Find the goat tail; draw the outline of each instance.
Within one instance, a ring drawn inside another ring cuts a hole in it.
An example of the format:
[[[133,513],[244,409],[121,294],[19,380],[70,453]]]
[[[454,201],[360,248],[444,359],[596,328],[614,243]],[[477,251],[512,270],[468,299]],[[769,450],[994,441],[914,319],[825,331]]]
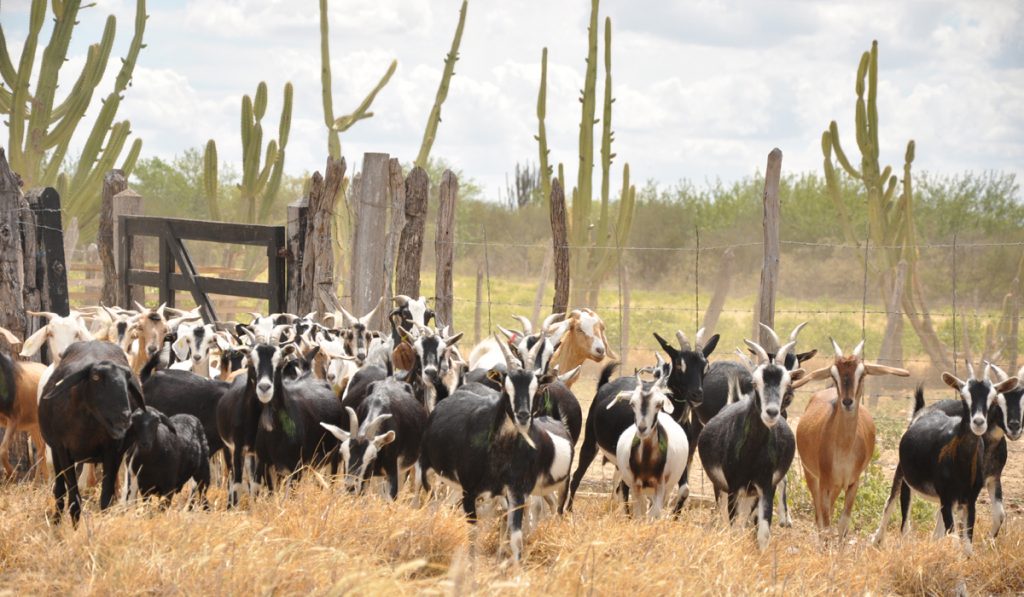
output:
[[[155,370],[159,367],[162,355],[162,351],[157,351],[150,357],[140,372],[139,376],[141,383],[145,383],[151,376]]]
[[[911,422],[916,416],[924,407],[925,403],[923,384],[919,384],[916,389],[914,395],[914,405],[911,414]]]
[[[619,363],[617,362],[612,362],[602,368],[602,369],[597,386],[597,389],[599,389],[603,386],[608,383],[612,375],[618,367]]]

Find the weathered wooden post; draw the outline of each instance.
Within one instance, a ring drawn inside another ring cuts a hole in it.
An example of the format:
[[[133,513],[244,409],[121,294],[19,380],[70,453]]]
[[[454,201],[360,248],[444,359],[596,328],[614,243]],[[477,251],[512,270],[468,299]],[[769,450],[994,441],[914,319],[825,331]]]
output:
[[[553,257],[553,251],[546,251],[539,278],[533,309],[532,317],[531,321],[542,321],[541,312],[542,305],[546,292],[546,288],[550,274]]]
[[[353,315],[359,316],[368,313],[384,295],[384,279],[382,263],[385,259],[385,241],[390,174],[389,155],[382,153],[366,153],[363,157],[363,167],[358,187],[353,198],[355,209],[350,277],[349,285]],[[380,324],[379,314],[378,319],[371,324],[379,330]]]
[[[113,197],[127,188],[127,181],[123,171],[115,168],[104,175],[101,202],[101,210],[98,235],[98,244],[103,271],[103,287],[101,295],[101,302],[107,306],[118,305],[117,276],[114,247],[115,240],[113,225]],[[119,305],[126,308],[132,305]]]
[[[301,290],[297,313],[316,312],[322,314],[334,308],[336,288],[334,277],[333,252],[331,238],[331,221],[346,169],[346,163],[343,157],[337,160],[328,157],[324,178],[318,173],[314,173],[310,186],[306,219],[306,228],[302,258],[302,269]]]
[[[394,286],[397,261],[401,253],[398,252],[406,221],[405,207],[406,203],[406,187],[401,165],[398,158],[391,158],[389,162],[389,188],[391,217],[385,241],[385,259],[383,265],[383,273],[385,284],[383,296],[383,304],[377,315],[380,324],[379,329],[384,329],[383,324],[386,313],[390,311],[393,297],[395,293]]]
[[[287,289],[286,310],[291,313],[299,313],[299,302],[301,297],[302,275],[302,268],[304,260],[305,238],[307,225],[308,203],[308,197],[301,197],[287,206],[286,240],[288,248],[287,271]]]
[[[0,311],[0,326],[4,327],[20,338],[25,339],[27,330],[27,321],[22,293],[23,289],[24,263],[19,226],[19,216],[24,206],[24,201],[17,176],[11,171],[4,149],[0,146],[0,303],[3,307]]]
[[[429,178],[425,170],[416,166],[409,174],[405,181],[405,225],[402,230],[398,253],[402,257],[396,264],[395,296],[400,294],[415,298],[419,297],[423,241],[428,208]]]
[[[114,263],[120,265],[120,240],[121,228],[120,215],[132,216],[137,215],[143,215],[143,197],[131,188],[126,188],[112,197],[112,212]],[[130,297],[121,296],[121,290],[120,285],[115,285],[118,291],[115,304],[130,307],[136,302],[145,304],[144,286],[134,286]],[[131,263],[136,265],[140,269],[144,269],[145,262],[143,241],[137,238],[133,240],[131,250]],[[118,267],[118,275],[125,275]]]
[[[435,242],[435,263],[436,267],[435,286],[435,310],[438,326],[449,325],[455,329],[453,318],[453,269],[454,251],[455,209],[458,191],[458,179],[449,169],[442,174],[439,192],[439,201],[437,227]]]
[[[555,292],[552,307],[552,313],[562,313],[568,311],[568,306],[570,283],[570,268],[565,199],[562,183],[559,178],[553,178],[550,205],[550,217],[554,258],[555,284]]]
[[[762,346],[767,340],[758,324],[763,323],[770,327],[774,327],[775,302],[778,282],[780,259],[780,215],[781,209],[779,191],[781,173],[782,151],[775,147],[769,154],[766,169],[763,202],[764,255],[760,283],[757,317],[754,322],[753,337],[758,338]]]

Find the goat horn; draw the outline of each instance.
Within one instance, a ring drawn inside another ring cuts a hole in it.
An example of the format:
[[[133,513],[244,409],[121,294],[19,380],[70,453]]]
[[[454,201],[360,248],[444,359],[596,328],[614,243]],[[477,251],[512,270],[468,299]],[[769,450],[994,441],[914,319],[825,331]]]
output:
[[[789,340],[794,342],[798,340],[798,336],[802,329],[809,323],[805,321],[797,325],[793,330],[790,335]]]
[[[513,315],[512,317],[520,322],[523,327],[523,335],[533,335],[533,329],[532,322],[527,318],[523,316],[519,315]]]
[[[969,376],[969,379],[976,379],[974,370],[973,366],[969,360],[965,358],[965,362]]]
[[[345,408],[348,414],[350,434],[353,438],[357,435],[358,429],[358,418],[356,413],[354,409],[350,406],[346,406]]]
[[[358,320],[365,326],[368,326],[370,322],[383,302],[383,297],[381,297],[375,307],[368,313]]]
[[[143,312],[148,310],[148,308],[141,304],[141,303],[137,301],[133,301],[137,308],[140,312]]]
[[[22,344],[22,341],[16,337],[13,333],[6,329],[7,328],[0,327],[0,335],[2,335],[11,346],[14,346]]]
[[[769,362],[768,355],[764,348],[759,344],[749,339],[744,339],[745,344],[754,351],[758,358],[758,365],[765,364]]]
[[[983,370],[983,379],[986,381],[991,382],[991,377],[990,373],[991,369],[991,365],[986,361]]]
[[[410,302],[414,302],[412,298],[406,295],[397,295],[392,298],[392,301],[399,306],[404,306]]]
[[[503,342],[495,333],[494,337],[505,359],[508,370],[510,370],[518,366],[518,360],[512,355],[510,350],[508,347],[506,342]]]
[[[546,333],[548,332],[550,327],[561,320],[565,318],[565,313],[554,313],[545,318],[540,328]]]
[[[507,337],[510,342],[518,335],[516,332],[507,329],[499,325],[500,326],[496,326],[498,330],[502,333]]]
[[[52,321],[55,318],[61,317],[57,314],[52,312],[32,311],[26,311],[26,314],[33,316],[40,317],[45,317],[48,321]]]
[[[695,345],[699,351],[703,346],[703,341],[706,330],[706,328],[702,327],[697,332],[695,338]]]
[[[692,350],[690,343],[685,334],[680,330],[676,330],[676,336],[677,340],[680,346],[680,351],[688,351]]]
[[[988,361],[984,361],[987,369],[991,369],[996,375],[997,381],[1002,382],[1009,378],[1006,372],[997,365]]]
[[[665,362],[662,357],[660,353],[655,353],[656,359],[656,368],[660,369],[661,367],[664,363]]]
[[[339,304],[339,308],[344,320],[346,326],[351,327],[354,323],[358,323],[360,321],[341,306]]]
[[[835,355],[834,357],[838,359],[844,357],[843,352],[841,348],[838,344],[835,339],[830,336],[830,340],[832,344]]]
[[[376,434],[380,426],[388,419],[393,416],[390,414],[381,414],[376,417],[366,425],[363,431],[363,437],[368,438],[373,438]]]
[[[781,342],[777,334],[774,329],[762,322],[759,322],[759,325],[762,330],[768,334],[768,337],[771,341],[771,346],[767,346],[765,350],[771,350],[777,352],[781,346]]]
[[[858,358],[862,358],[863,349],[864,347],[865,341],[863,338],[857,345],[852,352],[852,356]]]
[[[536,341],[534,345],[529,351],[527,357],[527,365],[531,366],[536,371],[542,371],[545,367],[546,363],[542,363],[539,367],[535,366],[537,358],[544,345],[547,341],[542,338]]]
[[[785,361],[785,358],[789,351],[792,350],[796,343],[795,341],[791,341],[782,346],[778,351],[775,356],[774,362],[779,365],[783,365]]]

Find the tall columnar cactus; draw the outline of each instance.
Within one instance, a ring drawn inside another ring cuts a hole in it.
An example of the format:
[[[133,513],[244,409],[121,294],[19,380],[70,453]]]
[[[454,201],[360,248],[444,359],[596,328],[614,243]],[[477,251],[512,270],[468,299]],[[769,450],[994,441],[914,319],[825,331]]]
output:
[[[542,51],[541,74],[541,80],[538,95],[537,109],[538,125],[538,134],[534,137],[538,142],[540,172],[539,172],[541,191],[543,205],[547,206],[550,200],[552,169],[548,162],[550,152],[547,143],[545,120],[546,114],[546,90],[547,68],[547,56],[548,50],[545,46]]]
[[[588,47],[587,66],[581,99],[582,109],[579,140],[579,153],[580,157],[577,186],[573,189],[570,238],[573,246],[572,270],[573,280],[571,299],[573,305],[596,305],[600,285],[616,262],[620,254],[611,247],[621,247],[628,238],[635,206],[635,188],[629,185],[628,163],[624,167],[624,186],[613,225],[610,205],[610,177],[611,163],[615,155],[611,150],[614,135],[611,122],[613,105],[611,70],[611,19],[606,17],[604,39],[604,61],[605,75],[602,120],[601,155],[602,182],[601,189],[601,204],[596,224],[596,236],[591,236],[593,204],[594,134],[596,99],[599,0],[592,0],[592,9],[588,31]]]
[[[320,0],[319,4],[320,12],[320,33],[322,98],[324,114],[324,122],[328,130],[328,150],[330,158],[337,159],[341,158],[340,132],[344,132],[360,120],[370,118],[374,115],[370,108],[378,93],[386,86],[397,67],[397,61],[392,61],[387,70],[377,84],[352,113],[337,118],[334,116],[329,44],[328,7],[328,0]]]
[[[463,0],[460,10],[459,19],[450,50],[445,59],[445,64],[434,104],[429,115],[421,146],[414,165],[427,169],[431,149],[436,137],[438,126],[441,120],[441,108],[447,97],[450,81],[454,73],[454,68],[458,58],[458,54],[465,22],[468,4],[468,0]]]
[[[204,154],[203,185],[204,195],[208,206],[209,216],[212,220],[217,221],[221,219],[221,215],[218,203],[218,159],[216,145],[213,140],[209,140],[206,146]]]
[[[262,121],[267,105],[267,87],[265,82],[260,82],[254,96],[244,95],[241,106],[242,177],[239,188],[246,221],[252,223],[265,222],[280,187],[282,177],[291,119],[293,89],[290,82],[285,84],[282,110],[280,118],[278,138],[267,143],[265,153],[262,144],[263,136]],[[209,202],[211,187],[216,195],[216,181],[216,166],[217,154],[215,141],[211,139],[207,144],[204,160],[204,175],[211,173],[211,179],[204,179],[204,188]],[[211,204],[211,217],[214,209]]]
[[[63,206],[70,216],[77,216],[83,228],[94,229],[98,220],[101,183],[104,174],[114,167],[130,135],[130,124],[127,120],[114,122],[119,105],[128,86],[140,51],[145,46],[142,42],[147,18],[145,0],[137,0],[133,37],[115,80],[113,89],[105,98],[72,173],[61,170],[70,143],[106,70],[115,37],[116,19],[112,15],[107,18],[100,42],[89,46],[84,67],[61,103],[56,101],[60,69],[67,60],[68,49],[81,5],[81,0],[54,1],[49,4],[54,25],[49,41],[43,52],[35,85],[30,85],[41,29],[48,13],[46,0],[33,0],[30,10],[29,26],[18,67],[14,67],[8,52],[2,24],[0,30],[0,112],[7,116],[9,133],[8,149],[12,169],[21,175],[26,187],[53,186],[62,194]],[[130,174],[141,150],[141,140],[135,139],[121,165],[126,175]]]
[[[879,162],[879,121],[877,105],[878,73],[878,43],[874,40],[870,51],[864,52],[859,63],[856,80],[855,127],[857,145],[861,153],[860,169],[856,169],[841,146],[837,121],[832,121],[822,136],[825,175],[828,191],[839,213],[847,240],[856,243],[861,236],[853,229],[842,194],[837,170],[833,164],[833,158],[848,175],[863,184],[866,193],[870,245],[879,248],[869,265],[880,275],[883,304],[889,304],[897,269],[901,260],[907,263],[906,285],[901,291],[902,310],[912,325],[933,362],[937,367],[948,367],[952,365],[944,345],[939,341],[925,303],[917,271],[918,251],[913,213],[912,163],[915,156],[915,142],[908,141],[904,161],[902,186],[889,165],[881,169]],[[890,345],[901,341],[898,336],[886,339],[882,349],[883,358],[900,351],[890,351]],[[896,190],[901,187],[901,192],[897,197]]]

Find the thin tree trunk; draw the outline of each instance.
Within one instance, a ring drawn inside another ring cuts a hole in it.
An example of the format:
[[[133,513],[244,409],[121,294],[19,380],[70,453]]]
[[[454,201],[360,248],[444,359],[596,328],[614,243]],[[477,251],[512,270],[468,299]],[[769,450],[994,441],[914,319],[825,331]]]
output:
[[[552,233],[555,279],[555,292],[552,307],[552,313],[567,313],[570,287],[570,258],[569,254],[565,199],[562,181],[558,178],[553,178],[550,205],[550,218]]]
[[[436,268],[435,287],[435,311],[438,326],[449,325],[453,331],[456,325],[453,319],[453,270],[454,250],[455,210],[459,185],[457,178],[450,170],[446,170],[442,176],[439,191],[439,202],[435,248],[435,264]]]

